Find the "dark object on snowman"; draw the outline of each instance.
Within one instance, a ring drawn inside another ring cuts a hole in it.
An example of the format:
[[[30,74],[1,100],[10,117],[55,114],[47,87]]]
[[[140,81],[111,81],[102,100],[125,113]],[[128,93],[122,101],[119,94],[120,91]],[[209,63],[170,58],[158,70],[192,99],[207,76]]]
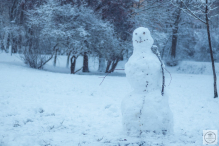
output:
[[[161,94],[163,97],[164,93],[165,81],[164,68],[165,66],[162,60],[157,46],[155,45],[154,44],[151,48],[152,52],[157,56],[161,64],[162,76],[162,87]]]

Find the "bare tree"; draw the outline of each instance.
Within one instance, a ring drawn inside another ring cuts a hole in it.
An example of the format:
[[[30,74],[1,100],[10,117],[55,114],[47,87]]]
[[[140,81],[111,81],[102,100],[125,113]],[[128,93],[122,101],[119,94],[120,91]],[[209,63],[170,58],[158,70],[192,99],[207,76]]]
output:
[[[212,64],[213,75],[214,81],[214,98],[216,98],[218,97],[217,86],[217,80],[215,68],[213,52],[211,39],[210,26],[210,19],[219,14],[213,15],[214,10],[216,10],[216,6],[214,4],[215,1],[213,0],[200,0],[196,1],[192,0],[180,0],[181,4],[182,2],[182,7],[178,6],[175,2],[171,0],[173,4],[187,14],[193,17],[194,19],[198,20],[206,25],[208,40],[209,45],[210,53]]]
[[[53,48],[53,52],[50,56],[43,54],[41,54],[43,53],[35,49],[25,49],[25,50],[21,56],[21,59],[23,59],[24,63],[30,66],[31,68],[42,69],[44,65],[50,61],[53,57],[55,53],[56,47],[58,46],[58,42]]]
[[[175,22],[173,24],[173,29],[172,34],[173,32],[172,39],[171,54],[171,57],[174,58],[176,57],[176,50],[177,46],[178,34],[180,19],[181,9],[179,9],[175,11],[176,12],[172,14],[175,15],[172,17],[175,17]],[[182,3],[180,1],[180,8],[182,7]]]

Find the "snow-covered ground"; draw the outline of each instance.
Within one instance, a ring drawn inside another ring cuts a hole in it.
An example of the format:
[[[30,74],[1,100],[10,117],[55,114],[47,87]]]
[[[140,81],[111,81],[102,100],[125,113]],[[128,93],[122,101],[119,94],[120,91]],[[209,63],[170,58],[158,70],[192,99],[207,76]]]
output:
[[[104,81],[101,86],[99,85],[102,80],[98,75],[74,75],[68,74],[69,69],[65,69],[66,57],[59,57],[59,61],[56,68],[52,67],[52,62],[47,65],[44,70],[31,69],[24,65],[17,55],[10,56],[2,53],[0,56],[0,146],[97,146],[160,146],[202,146],[202,130],[219,130],[219,100],[213,98],[213,78],[208,69],[210,70],[210,63],[205,63],[187,62],[188,65],[196,66],[201,69],[204,64],[205,71],[199,72],[193,67],[189,68],[189,73],[184,64],[174,68],[168,68],[173,78],[169,87],[170,76],[166,74],[167,88],[169,95],[169,102],[174,118],[174,135],[162,136],[144,134],[140,137],[130,137],[125,135],[122,128],[122,119],[120,107],[122,99],[132,90],[122,72],[116,76],[108,76]],[[93,60],[94,63],[90,65],[91,71],[97,70],[98,62]],[[117,68],[123,68],[124,62],[121,62]],[[81,62],[79,58],[78,65],[79,69]]]

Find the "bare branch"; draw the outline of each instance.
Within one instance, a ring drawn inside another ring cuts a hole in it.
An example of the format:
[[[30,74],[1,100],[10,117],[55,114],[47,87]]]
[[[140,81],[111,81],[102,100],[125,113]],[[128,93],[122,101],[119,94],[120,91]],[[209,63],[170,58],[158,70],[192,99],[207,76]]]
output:
[[[103,76],[103,79],[101,83],[99,84],[101,85],[110,72],[109,73],[108,72],[104,78]]]
[[[182,10],[184,12],[196,19],[200,21],[205,24],[207,24],[207,22],[198,17],[195,13],[196,12],[194,12],[188,8],[188,6],[181,0],[180,0],[183,4],[185,6],[185,10],[184,8],[181,8],[173,3],[172,0],[171,1],[171,3],[175,6]]]
[[[82,67],[74,72],[74,74],[81,70],[83,67],[82,65]]]
[[[49,59],[48,59],[37,68],[39,69],[41,68],[52,59],[54,54],[55,54],[55,50],[54,52],[55,48],[58,46],[58,42],[53,48],[53,52]]]
[[[53,52],[53,53],[48,60],[47,60],[38,67],[38,69],[40,69],[47,63],[52,59],[55,52]]]

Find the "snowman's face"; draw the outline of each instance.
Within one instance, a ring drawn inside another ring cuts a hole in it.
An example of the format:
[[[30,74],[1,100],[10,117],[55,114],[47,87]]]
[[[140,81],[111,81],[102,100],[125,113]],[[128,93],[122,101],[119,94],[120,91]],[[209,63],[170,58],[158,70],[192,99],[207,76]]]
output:
[[[147,28],[141,27],[140,27],[136,29],[135,30],[133,33],[133,42],[134,46],[150,46],[150,47],[152,46],[154,41],[153,40],[153,39],[150,34],[150,32]]]

